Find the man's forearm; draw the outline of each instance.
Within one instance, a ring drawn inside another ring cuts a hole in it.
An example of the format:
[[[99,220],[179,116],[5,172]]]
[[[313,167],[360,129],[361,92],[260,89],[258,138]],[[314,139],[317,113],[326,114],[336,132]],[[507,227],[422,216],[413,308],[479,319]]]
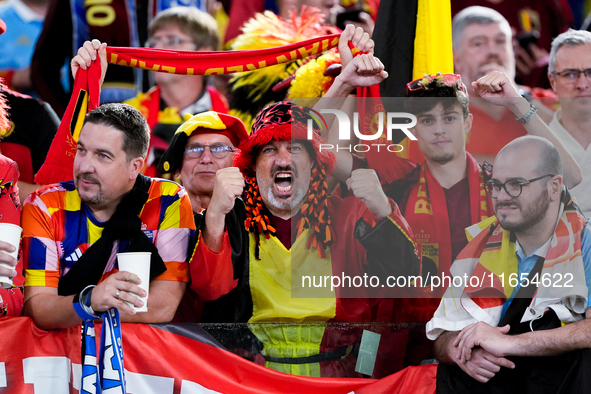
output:
[[[446,331],[437,338],[434,343],[434,352],[436,359],[442,363],[449,364],[455,364],[456,360],[452,357],[450,349],[451,344],[458,334],[458,332],[452,332]]]
[[[572,188],[579,184],[582,180],[582,173],[580,168],[570,153],[566,149],[547,124],[542,119],[539,115],[535,115],[528,123],[524,124],[524,126],[528,134],[545,138],[554,144],[558,150],[563,163],[564,168],[563,172],[564,176],[564,183],[567,187]],[[523,98],[517,105],[509,109],[518,117],[523,117],[530,109],[529,103]]]
[[[572,188],[578,185],[582,180],[582,174],[581,169],[570,153],[566,149],[560,140],[556,136],[546,123],[538,116],[534,116],[530,122],[525,125],[528,134],[546,138],[555,145],[558,150],[564,166],[563,172],[564,176],[564,183],[567,187]]]
[[[352,89],[349,85],[345,84],[337,77],[331,87],[327,92],[316,104],[313,109],[320,112],[324,109],[335,109],[346,112],[348,119],[353,119],[354,105],[355,99],[346,100]],[[337,155],[337,163],[331,174],[334,177],[340,182],[346,181],[351,175],[353,161],[350,152],[347,150],[330,149]],[[333,145],[335,148],[340,146],[339,133],[339,123],[333,114],[328,116],[324,116],[327,123],[328,131],[328,135],[322,135],[323,139],[329,144]],[[352,140],[345,141],[347,145],[356,143],[356,139],[354,136]],[[351,134],[352,129],[348,131]]]
[[[73,307],[73,300],[74,296],[60,296],[56,294],[46,294],[40,293],[32,296],[25,301],[24,308],[24,316],[30,316],[38,327],[47,330],[51,329],[68,328],[79,324],[83,321],[77,314]]]
[[[223,240],[223,236],[225,231],[225,215],[216,215],[210,212],[206,212],[205,217],[205,225],[202,231],[203,240],[208,247],[214,252],[220,252],[222,249]]]
[[[587,348],[591,348],[591,319],[586,319],[581,321],[565,325],[565,326],[549,330],[535,331],[513,336],[511,338],[512,343],[506,356],[531,356],[538,357],[559,355],[570,351]]]
[[[195,291],[201,300],[206,301],[212,301],[226,294],[236,287],[238,280],[234,278],[234,271],[232,261],[232,248],[226,232],[222,241],[222,250],[218,253],[213,252],[202,239],[199,241],[193,254],[191,262],[189,266],[191,274],[191,281],[190,285],[191,289]]]
[[[342,76],[337,76],[329,89],[323,97],[347,97],[352,91],[356,86],[351,85],[348,81],[343,80]]]
[[[150,284],[148,304],[148,312],[139,312],[134,315],[125,313],[121,313],[120,317],[122,322],[146,323],[165,323],[170,322],[173,318],[186,288],[186,283],[174,281],[162,280],[152,280]]]

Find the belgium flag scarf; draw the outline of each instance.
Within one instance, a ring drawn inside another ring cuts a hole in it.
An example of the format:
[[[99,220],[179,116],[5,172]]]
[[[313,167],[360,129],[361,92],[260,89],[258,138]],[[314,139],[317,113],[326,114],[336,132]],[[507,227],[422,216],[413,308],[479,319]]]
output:
[[[258,50],[232,51],[202,51],[196,52],[138,48],[107,47],[107,59],[109,63],[155,71],[189,75],[217,75],[252,70],[293,61],[320,53],[338,46],[339,34],[334,34],[314,38],[300,42],[283,46]],[[97,59],[88,70],[79,70],[76,76],[72,96],[49,151],[45,162],[36,175],[35,182],[42,185],[70,180],[73,178],[73,163],[76,152],[76,144],[86,113],[99,106],[100,82],[100,63]]]

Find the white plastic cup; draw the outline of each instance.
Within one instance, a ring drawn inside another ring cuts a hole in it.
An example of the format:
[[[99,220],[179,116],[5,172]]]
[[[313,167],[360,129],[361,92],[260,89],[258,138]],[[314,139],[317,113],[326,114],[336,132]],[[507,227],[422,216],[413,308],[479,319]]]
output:
[[[125,302],[137,312],[148,312],[147,300],[149,295],[150,269],[151,252],[127,252],[125,253],[117,253],[119,271],[127,271],[135,274],[140,278],[141,282],[139,286],[147,292],[146,297],[140,297],[134,293],[130,293],[143,301],[144,305],[141,307],[137,307],[127,302]]]
[[[4,252],[12,256],[16,259],[18,258],[18,251],[22,232],[22,228],[17,225],[12,224],[8,223],[0,223],[0,240],[8,243],[15,246],[16,250],[12,253]],[[0,287],[6,289],[11,287],[13,283],[13,280],[6,276],[0,276]],[[4,267],[12,269],[16,269],[17,268],[4,263],[0,263]]]

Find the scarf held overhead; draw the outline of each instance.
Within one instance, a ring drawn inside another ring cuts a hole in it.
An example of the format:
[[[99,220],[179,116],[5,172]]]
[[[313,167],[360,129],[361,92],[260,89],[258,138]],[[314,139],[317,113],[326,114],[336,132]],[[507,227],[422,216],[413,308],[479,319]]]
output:
[[[131,48],[107,47],[107,59],[110,63],[154,71],[188,75],[219,75],[252,70],[293,61],[320,53],[338,46],[339,34],[334,34],[314,38],[300,42],[279,47],[256,50],[232,51],[178,51],[143,48]],[[70,180],[73,178],[73,163],[76,152],[76,144],[86,113],[98,107],[100,91],[100,63],[97,58],[88,70],[78,69],[71,98],[57,133],[52,143],[45,162],[36,175],[35,182],[42,185]]]

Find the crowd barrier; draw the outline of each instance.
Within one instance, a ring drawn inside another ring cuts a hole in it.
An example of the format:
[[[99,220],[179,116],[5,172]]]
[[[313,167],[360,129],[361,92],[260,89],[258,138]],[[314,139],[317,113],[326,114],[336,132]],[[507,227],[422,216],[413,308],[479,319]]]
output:
[[[436,365],[432,364],[406,368],[381,379],[347,378],[324,378],[293,376],[266,368],[223,349],[218,341],[198,324],[179,324],[151,325],[124,323],[122,327],[122,333],[125,373],[128,393],[139,394],[195,394],[234,393],[255,394],[295,393],[351,394],[408,393],[428,394],[435,392]],[[81,382],[81,350],[80,325],[62,330],[45,331],[36,327],[29,317],[11,317],[0,319],[0,393],[39,394],[55,394],[78,393]],[[97,339],[101,327],[97,324]]]

